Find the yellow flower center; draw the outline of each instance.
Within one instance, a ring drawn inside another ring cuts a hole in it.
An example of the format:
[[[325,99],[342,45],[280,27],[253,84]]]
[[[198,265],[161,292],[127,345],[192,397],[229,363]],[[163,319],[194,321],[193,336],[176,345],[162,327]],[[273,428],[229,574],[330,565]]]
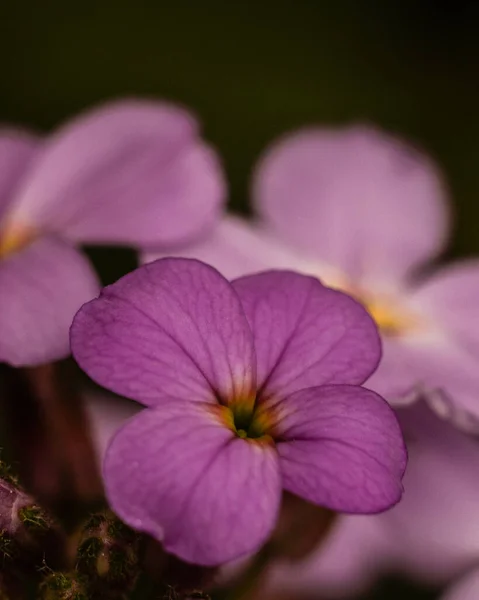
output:
[[[388,298],[375,297],[355,296],[365,307],[375,321],[379,329],[384,335],[392,337],[397,337],[407,333],[420,327],[420,325],[418,317],[400,307]]]
[[[376,323],[381,333],[386,336],[393,337],[398,337],[418,329],[422,328],[423,324],[419,316],[401,305],[396,298],[386,294],[370,293],[351,283],[343,276],[335,272],[331,272],[325,277],[319,277],[324,284],[332,288],[345,292],[363,304]]]
[[[4,258],[22,249],[31,242],[34,237],[32,229],[23,226],[13,225],[0,230],[0,258]]]
[[[255,408],[251,406],[251,402],[242,402],[238,401],[230,406],[216,406],[214,409],[219,419],[227,428],[231,430],[240,438],[261,443],[273,443],[272,431],[273,427],[273,415],[259,406]]]

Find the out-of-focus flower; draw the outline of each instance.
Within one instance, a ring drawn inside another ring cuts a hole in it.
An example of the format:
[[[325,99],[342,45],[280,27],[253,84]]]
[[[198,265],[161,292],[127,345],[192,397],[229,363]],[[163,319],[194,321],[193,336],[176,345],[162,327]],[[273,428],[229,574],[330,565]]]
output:
[[[479,262],[475,260],[462,261],[439,270],[428,277],[418,278],[418,271],[441,252],[447,237],[449,219],[442,182],[433,164],[425,157],[395,139],[370,128],[356,127],[342,130],[309,129],[285,138],[269,150],[260,162],[253,181],[253,199],[261,219],[250,225],[239,219],[226,219],[211,237],[197,245],[183,248],[180,255],[198,258],[213,265],[229,278],[271,267],[291,268],[320,277],[326,284],[346,291],[362,301],[378,324],[383,338],[383,360],[368,385],[391,401],[408,395],[425,396],[438,413],[467,429],[479,427],[479,373],[477,357],[479,346]],[[146,261],[159,255],[151,252],[144,255]]]
[[[445,594],[441,596],[441,600],[477,600],[479,597],[479,570],[476,570],[469,573],[448,589]]]
[[[388,570],[391,559],[391,538],[376,516],[364,515],[348,515],[339,517],[331,532],[311,555],[300,562],[292,563],[286,560],[278,560],[271,566],[265,588],[273,594],[286,591],[295,594],[321,594],[328,598],[340,598],[355,597],[370,587],[377,578],[379,574]]]
[[[394,566],[416,577],[434,583],[444,583],[475,564],[479,564],[479,537],[474,533],[479,520],[476,500],[479,496],[479,482],[477,476],[479,465],[479,446],[477,438],[458,430],[435,413],[427,402],[421,401],[396,409],[406,440],[411,460],[404,480],[405,492],[403,501],[387,515],[377,516],[394,546]]]
[[[368,585],[381,573],[395,570],[431,584],[444,584],[479,563],[479,539],[475,531],[478,523],[477,502],[479,495],[479,447],[475,438],[459,430],[437,416],[426,402],[420,401],[396,408],[408,445],[409,462],[404,479],[404,492],[401,502],[384,514],[372,516],[342,516],[330,536],[316,552],[300,565],[277,564],[269,584],[275,589],[308,590],[324,590],[331,596],[349,596]]]
[[[224,180],[216,155],[200,138],[197,121],[186,111],[170,104],[131,100],[111,103],[78,117],[44,140],[16,130],[0,131],[0,361],[16,366],[33,365],[61,358],[68,354],[68,328],[77,309],[98,293],[97,279],[86,258],[74,247],[82,243],[145,244],[154,241],[166,248],[202,234],[217,218],[224,197]]]
[[[361,305],[342,293],[326,288],[313,278],[286,271],[273,271],[239,279],[230,284],[215,269],[191,259],[163,259],[140,268],[103,290],[101,296],[82,307],[75,318],[71,330],[72,351],[80,366],[100,385],[148,406],[116,434],[106,454],[104,469],[107,496],[118,515],[134,528],[147,532],[162,541],[166,549],[188,561],[206,565],[223,563],[259,548],[274,528],[283,487],[309,501],[343,512],[375,513],[389,508],[400,499],[406,455],[397,420],[384,399],[360,386],[380,361],[380,343],[375,325]]]

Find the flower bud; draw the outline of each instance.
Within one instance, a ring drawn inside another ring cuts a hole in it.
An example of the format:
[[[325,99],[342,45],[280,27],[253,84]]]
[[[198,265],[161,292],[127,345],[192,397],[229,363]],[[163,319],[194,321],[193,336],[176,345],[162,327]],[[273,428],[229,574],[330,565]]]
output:
[[[70,573],[50,572],[45,578],[40,587],[39,594],[40,600],[89,600],[94,597],[88,593],[85,579],[79,573]]]
[[[90,588],[95,590],[105,598],[119,591],[126,591],[132,588],[138,573],[138,544],[139,536],[122,523],[116,516],[109,512],[93,514],[84,526],[78,547],[77,556],[77,571],[88,578]]]
[[[4,561],[10,561],[11,567],[30,564],[37,559],[42,560],[46,556],[55,563],[56,556],[62,552],[64,539],[56,523],[49,513],[35,503],[34,499],[23,490],[4,464],[0,462],[0,555]]]

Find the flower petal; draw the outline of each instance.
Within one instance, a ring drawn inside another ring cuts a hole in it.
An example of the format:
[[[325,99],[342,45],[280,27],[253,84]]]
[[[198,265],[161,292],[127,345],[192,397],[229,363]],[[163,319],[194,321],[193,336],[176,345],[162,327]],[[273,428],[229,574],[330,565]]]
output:
[[[390,570],[389,558],[392,541],[385,535],[384,528],[375,516],[367,515],[345,515],[339,516],[331,532],[315,551],[302,562],[274,564],[270,571],[269,586],[273,592],[290,591],[294,594],[316,594],[320,589],[326,598],[355,598],[366,591],[380,574]]]
[[[283,479],[283,486],[288,490],[310,501],[337,511],[351,513],[375,513],[388,509],[400,500],[402,492],[401,480],[405,469],[407,456],[399,425],[392,410],[382,398],[373,392],[359,386],[326,386],[301,390],[287,398],[278,409],[276,430],[284,441],[277,445]]]
[[[325,287],[315,278],[285,271],[271,271],[236,279],[232,284],[240,297],[254,336],[258,367],[258,384],[263,402],[273,397],[274,402],[299,389],[331,383],[361,384],[375,370],[380,358],[380,342],[376,326],[369,315],[361,305],[345,294]]]
[[[232,560],[257,549],[265,541],[275,524],[281,496],[281,486],[277,457],[274,448],[238,438],[218,420],[207,404],[171,401],[137,415],[115,436],[107,452],[104,468],[107,496],[114,511],[133,528],[147,532],[161,541],[166,549],[184,560],[205,565],[215,565]]]
[[[379,279],[395,281],[403,277],[414,267],[435,255],[442,249],[448,228],[445,194],[438,172],[430,160],[392,137],[370,128],[355,127],[341,130],[308,129],[284,138],[268,152],[260,163],[254,182],[254,199],[265,220],[286,240],[307,252],[341,269],[354,282]]]
[[[433,410],[443,418],[448,420],[457,427],[466,431],[479,433],[479,404],[477,400],[479,387],[479,376],[477,359],[466,352],[443,336],[431,335],[430,338],[413,337],[401,339],[387,338],[383,339],[383,357],[377,370],[367,382],[367,386],[385,397],[393,404],[399,406],[406,400],[412,401],[423,396]]]
[[[0,220],[13,198],[13,194],[27,168],[31,163],[31,159],[35,156],[38,146],[38,140],[32,135],[20,130],[14,130],[4,129],[0,131]]]
[[[385,354],[383,363],[372,381],[372,385],[388,392],[393,398],[405,393],[409,389],[437,399],[433,404],[443,416],[453,420],[456,425],[479,431],[479,404],[477,400],[479,389],[478,355],[479,351],[479,306],[477,300],[479,293],[479,261],[470,259],[455,263],[440,269],[410,292],[409,303],[418,314],[424,315],[425,327],[414,336],[410,336],[385,344]]]
[[[254,223],[238,217],[230,216],[225,216],[213,231],[193,244],[176,248],[174,254],[180,256],[188,258],[195,258],[213,266],[229,279],[235,278],[246,274],[277,267],[296,269],[301,263],[299,257],[292,251]],[[146,263],[158,258],[171,256],[172,252],[147,251],[142,254],[142,262]]]
[[[477,357],[479,350],[479,304],[477,300],[479,296],[479,259],[469,259],[451,264],[438,270],[433,276],[429,278],[412,293],[411,301],[421,309],[423,313],[428,315],[451,337],[451,342],[460,347],[472,356]]]
[[[479,597],[479,570],[472,571],[464,576],[451,586],[441,598],[440,600],[477,600]]]
[[[109,104],[80,116],[62,128],[46,142],[45,151],[22,188],[12,220],[52,231],[57,231],[75,241],[99,243],[144,243],[169,244],[187,240],[215,222],[224,197],[225,184],[217,156],[199,137],[197,123],[188,112],[171,104],[129,100]]]
[[[100,297],[85,305],[76,316],[71,329],[72,352],[79,365],[99,384],[117,393],[151,406],[161,402],[163,396],[170,396],[189,401],[217,402],[218,396],[225,402],[252,396],[255,380],[255,362],[253,340],[239,299],[228,282],[214,269],[196,260],[170,258],[159,260],[139,268],[103,290]]]
[[[79,251],[60,241],[52,238],[41,238],[19,251],[0,261],[0,361],[6,362],[14,366],[27,366],[40,364],[66,357],[69,353],[68,331],[73,317],[80,306],[98,293],[99,286],[93,270],[87,260]]]
[[[409,461],[403,483],[405,491],[401,502],[390,511],[376,517],[396,548],[395,569],[432,583],[444,582],[476,564],[479,551],[477,500],[479,493],[479,446],[475,437],[466,435],[435,415],[423,401],[396,410],[408,444]]]

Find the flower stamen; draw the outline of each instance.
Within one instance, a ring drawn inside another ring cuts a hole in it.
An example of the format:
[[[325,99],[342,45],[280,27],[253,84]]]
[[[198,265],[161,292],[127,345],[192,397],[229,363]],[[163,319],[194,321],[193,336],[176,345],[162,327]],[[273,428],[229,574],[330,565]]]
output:
[[[33,230],[24,226],[12,225],[0,230],[0,258],[4,258],[22,249],[31,242],[34,237]]]

